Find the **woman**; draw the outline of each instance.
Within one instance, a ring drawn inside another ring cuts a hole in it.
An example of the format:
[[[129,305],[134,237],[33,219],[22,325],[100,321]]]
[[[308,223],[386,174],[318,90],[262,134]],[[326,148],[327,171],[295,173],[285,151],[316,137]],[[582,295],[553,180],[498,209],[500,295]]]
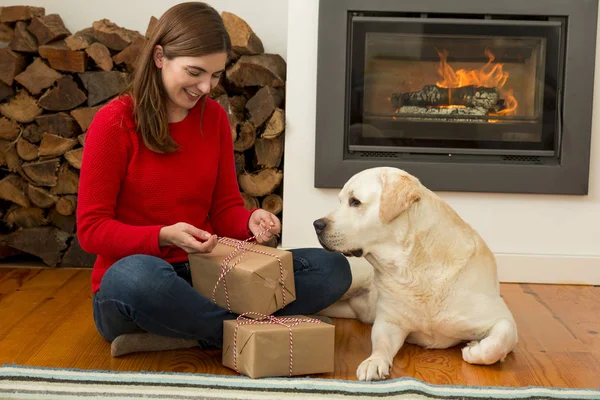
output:
[[[276,216],[262,209],[246,210],[236,180],[233,146],[227,114],[219,104],[206,97],[224,72],[230,45],[228,34],[218,13],[205,3],[191,2],[175,5],[162,16],[138,60],[130,92],[114,99],[98,111],[87,132],[80,178],[77,218],[78,236],[82,249],[98,256],[92,274],[93,307],[96,326],[102,336],[112,343],[113,356],[134,351],[168,349],[195,345],[220,347],[222,343],[222,321],[237,317],[203,297],[191,286],[187,253],[208,253],[215,247],[218,235],[243,240],[269,229],[258,241],[263,242],[280,232],[280,222]],[[297,299],[275,315],[313,314],[329,306],[343,295],[350,286],[351,276],[348,261],[341,255],[317,248],[292,250],[293,256]]]

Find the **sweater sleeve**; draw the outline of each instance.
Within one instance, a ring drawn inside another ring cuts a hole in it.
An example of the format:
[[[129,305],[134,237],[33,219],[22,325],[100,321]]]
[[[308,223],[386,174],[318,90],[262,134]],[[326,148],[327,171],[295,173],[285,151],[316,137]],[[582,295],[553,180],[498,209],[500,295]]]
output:
[[[217,179],[209,214],[212,226],[218,236],[224,236],[240,240],[244,240],[253,235],[248,227],[248,221],[253,210],[247,210],[244,206],[244,202],[241,196],[237,180],[234,155],[233,144],[231,136],[231,131],[226,112],[218,105],[219,114],[218,123],[219,123],[220,147],[220,154]]]
[[[126,122],[126,113],[130,111],[128,106],[116,99],[98,111],[87,131],[80,172],[77,211],[77,234],[82,249],[90,253],[114,259],[118,259],[134,254],[161,255],[158,236],[162,226],[134,226],[123,223],[115,219],[115,210],[120,188],[125,176],[129,159],[132,153],[132,145]]]

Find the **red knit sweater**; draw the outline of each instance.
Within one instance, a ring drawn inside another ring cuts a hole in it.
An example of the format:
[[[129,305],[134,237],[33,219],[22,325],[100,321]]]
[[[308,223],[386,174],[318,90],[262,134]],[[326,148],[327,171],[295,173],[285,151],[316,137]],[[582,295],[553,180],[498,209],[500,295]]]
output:
[[[131,97],[125,96],[113,100],[98,111],[86,134],[79,184],[77,212],[77,234],[81,247],[87,252],[98,255],[92,273],[92,292],[98,291],[104,273],[113,263],[126,256],[137,254],[153,255],[174,263],[188,260],[187,252],[175,246],[159,248],[159,230],[164,226],[185,222],[217,235],[241,239],[251,237],[248,222],[251,212],[245,208],[237,183],[233,147],[227,114],[217,102],[207,99],[202,119],[202,133],[200,129],[201,101],[192,109],[184,120],[169,124],[170,134],[180,147],[175,153],[159,154],[148,150],[136,132]]]

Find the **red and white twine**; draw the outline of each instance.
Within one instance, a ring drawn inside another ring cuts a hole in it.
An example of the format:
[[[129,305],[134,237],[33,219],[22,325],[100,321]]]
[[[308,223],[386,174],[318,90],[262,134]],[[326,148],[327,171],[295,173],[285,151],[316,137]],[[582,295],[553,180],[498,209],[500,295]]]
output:
[[[246,251],[248,251],[276,258],[278,262],[279,266],[280,277],[279,281],[282,291],[282,307],[285,307],[286,303],[286,295],[283,264],[280,258],[274,254],[252,248],[256,244],[255,239],[269,231],[268,229],[252,237],[243,241],[224,237],[218,239],[219,243],[233,247],[235,249],[221,262],[221,272],[219,277],[212,292],[212,301],[216,303],[216,292],[221,282],[223,282],[223,285],[228,311],[232,312],[230,305],[230,300],[225,277],[242,259]],[[230,264],[230,262],[237,256],[238,256],[236,260]]]
[[[236,372],[241,373],[238,369],[237,360],[238,353],[237,348],[237,340],[238,328],[243,325],[255,325],[278,324],[287,327],[289,331],[289,376],[292,377],[293,367],[293,335],[292,328],[302,323],[311,323],[316,324],[321,323],[321,320],[309,318],[281,317],[280,318],[270,315],[252,312],[246,312],[237,317],[237,323],[234,331],[233,344],[233,356],[234,368]],[[251,315],[257,316],[259,318],[247,318]]]

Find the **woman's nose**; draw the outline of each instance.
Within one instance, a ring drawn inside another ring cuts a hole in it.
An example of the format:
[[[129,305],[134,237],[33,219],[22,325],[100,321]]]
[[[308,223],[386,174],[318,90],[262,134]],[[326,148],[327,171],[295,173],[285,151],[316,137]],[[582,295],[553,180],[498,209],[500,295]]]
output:
[[[198,90],[202,93],[200,94],[208,94],[211,90],[211,80],[209,79],[202,79],[197,85]]]

